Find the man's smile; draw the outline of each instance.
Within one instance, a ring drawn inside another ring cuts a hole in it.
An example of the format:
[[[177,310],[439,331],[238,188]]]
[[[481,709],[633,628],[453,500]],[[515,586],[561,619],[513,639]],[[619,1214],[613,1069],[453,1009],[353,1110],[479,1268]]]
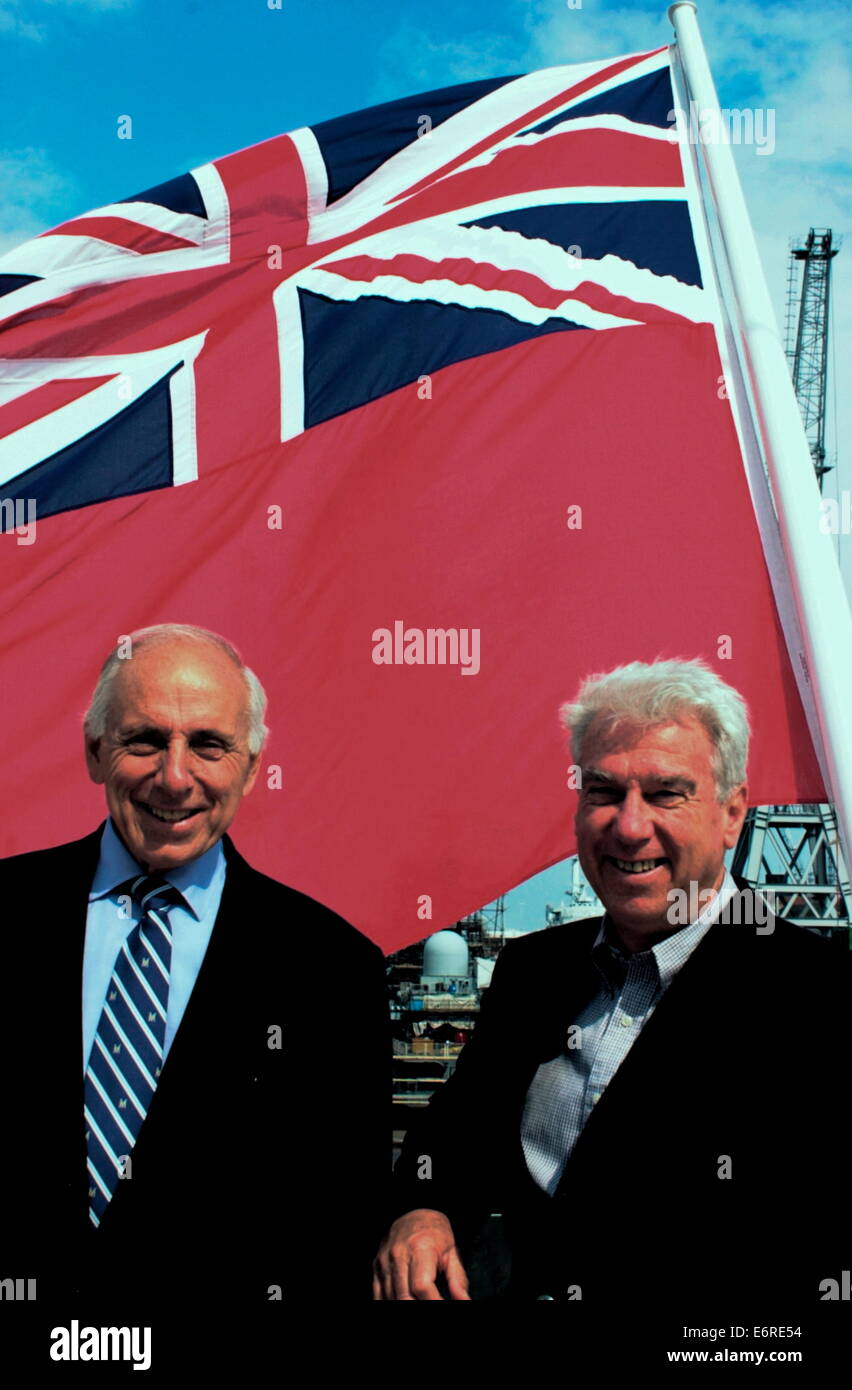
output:
[[[669,863],[668,859],[664,857],[630,861],[607,855],[607,862],[622,873],[634,876],[641,875],[648,875]]]
[[[170,809],[156,806],[148,802],[136,801],[136,806],[159,822],[165,824],[177,824],[185,822],[202,813],[208,808],[203,807]]]

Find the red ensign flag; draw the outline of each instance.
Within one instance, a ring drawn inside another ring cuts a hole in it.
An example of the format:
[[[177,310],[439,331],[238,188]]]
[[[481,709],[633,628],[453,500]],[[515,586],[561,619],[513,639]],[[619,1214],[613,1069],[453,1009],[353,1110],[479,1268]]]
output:
[[[70,221],[0,259],[0,485],[3,507],[0,661],[5,706],[3,855],[64,841],[93,828],[103,813],[102,791],[86,782],[80,723],[101,660],[132,629],[166,620],[204,625],[232,640],[269,690],[271,734],[257,785],[235,821],[234,840],[254,865],[329,904],[389,950],[427,935],[571,852],[573,797],[557,711],[586,674],[636,659],[702,655],[748,698],[755,724],[750,801],[814,801],[824,794],[778,620],[717,349],[719,317],[683,147],[673,124],[669,51],[664,50],[430,92],[277,138]]]

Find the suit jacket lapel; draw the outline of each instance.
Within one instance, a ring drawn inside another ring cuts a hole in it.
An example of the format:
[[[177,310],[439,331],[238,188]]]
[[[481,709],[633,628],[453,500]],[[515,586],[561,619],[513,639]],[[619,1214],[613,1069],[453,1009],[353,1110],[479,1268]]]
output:
[[[745,1029],[764,962],[752,928],[715,923],[671,983],[587,1121],[565,1169],[558,1191],[562,1192],[603,1145],[611,1149],[628,1130],[631,1142],[636,1142],[646,1100],[666,1109],[674,1124],[685,1095],[700,1091],[705,1078],[711,1079],[715,1070],[719,1038],[720,1007],[727,1018],[737,1017],[741,1045],[747,1046]]]
[[[601,977],[591,957],[591,949],[603,918],[595,918],[564,928],[562,939],[557,942],[558,954],[544,979],[536,979],[533,986],[535,993],[535,1012],[522,1055],[522,1066],[529,1074],[526,1084],[530,1083],[538,1066],[565,1051],[567,1029],[600,985]]]
[[[600,976],[590,954],[602,917],[553,929],[554,955],[544,976],[537,974],[519,987],[515,984],[511,997],[511,1020],[504,1021],[506,1054],[495,1082],[494,1112],[508,1145],[509,1161],[517,1181],[524,1187],[530,1183],[521,1138],[521,1124],[527,1093],[539,1067],[564,1052],[567,1040],[567,1029],[594,993],[600,982]],[[528,1019],[517,1011],[517,1000],[526,996],[534,1012]]]
[[[82,1031],[82,973],[89,894],[98,860],[103,823],[96,831],[81,840],[59,848],[55,866],[56,882],[50,885],[51,892],[58,887],[58,897],[62,907],[53,922],[49,947],[45,951],[41,973],[43,1026],[50,1029],[50,1037],[61,1041],[59,1046],[51,1046],[48,1074],[54,1084],[52,1110],[56,1171],[64,1175],[71,1219],[88,1227]]]

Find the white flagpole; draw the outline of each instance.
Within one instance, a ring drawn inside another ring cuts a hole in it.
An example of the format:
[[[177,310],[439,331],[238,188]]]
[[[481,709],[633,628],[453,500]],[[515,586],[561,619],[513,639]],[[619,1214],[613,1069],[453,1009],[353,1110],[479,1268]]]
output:
[[[694,0],[679,0],[666,11],[676,33],[679,54],[690,97],[700,112],[710,114],[711,138],[702,142],[705,169],[713,197],[739,322],[737,328],[745,372],[756,409],[756,424],[773,493],[781,542],[800,632],[785,631],[790,658],[803,695],[804,708],[815,710],[817,727],[811,729],[829,794],[835,805],[845,862],[852,865],[852,618],[829,534],[823,533],[821,499],[800,414],[736,168],[719,109],[718,99],[699,31]]]

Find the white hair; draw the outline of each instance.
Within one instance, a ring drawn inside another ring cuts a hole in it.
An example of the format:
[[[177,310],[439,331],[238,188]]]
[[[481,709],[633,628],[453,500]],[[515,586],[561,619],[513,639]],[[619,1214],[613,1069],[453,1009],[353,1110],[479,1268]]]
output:
[[[225,639],[218,634],[203,628],[185,624],[167,623],[140,629],[128,635],[132,651],[167,641],[182,640],[201,642],[219,649],[234,663],[244,680],[246,687],[246,713],[248,725],[248,751],[251,756],[259,753],[269,732],[264,721],[267,704],[266,694],[258,678],[252,670],[244,664],[237,650]],[[112,689],[116,676],[126,662],[114,649],[104,662],[88,709],[84,717],[84,727],[87,737],[98,740],[104,735],[112,701]]]
[[[721,803],[745,780],[750,730],[748,708],[742,696],[699,659],[659,660],[650,664],[637,661],[586,678],[574,702],[566,703],[560,710],[561,719],[570,736],[573,759],[582,766],[584,742],[591,726],[613,730],[621,722],[644,729],[693,717],[705,727],[713,746],[713,767],[717,798]]]

